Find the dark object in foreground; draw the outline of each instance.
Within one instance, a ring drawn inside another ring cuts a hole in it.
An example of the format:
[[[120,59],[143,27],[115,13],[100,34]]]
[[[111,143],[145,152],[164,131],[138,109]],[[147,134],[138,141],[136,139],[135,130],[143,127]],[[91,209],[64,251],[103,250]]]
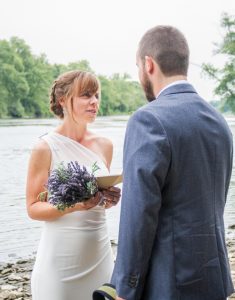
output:
[[[111,284],[106,283],[99,288],[93,292],[93,300],[104,300],[106,299],[111,300],[115,300],[117,295],[116,292],[115,287]]]

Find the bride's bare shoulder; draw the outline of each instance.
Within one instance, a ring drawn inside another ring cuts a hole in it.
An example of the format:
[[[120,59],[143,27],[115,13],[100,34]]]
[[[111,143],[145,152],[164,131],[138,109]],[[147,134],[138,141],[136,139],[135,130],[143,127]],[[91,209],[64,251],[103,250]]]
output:
[[[33,150],[36,151],[42,152],[46,151],[50,151],[50,148],[48,144],[44,139],[40,138],[34,143]]]
[[[90,140],[91,139],[93,143],[95,143],[99,146],[104,149],[106,149],[106,151],[112,151],[113,147],[113,144],[111,140],[105,137],[95,134],[92,133],[90,136]]]
[[[34,144],[32,148],[31,155],[31,161],[40,161],[41,163],[48,162],[51,160],[51,151],[49,146],[47,142],[43,139],[39,138]]]
[[[91,134],[89,138],[92,145],[91,148],[93,148],[95,152],[97,152],[103,159],[106,163],[106,164],[109,169],[112,160],[113,152],[113,144],[111,140],[105,137],[94,134]]]

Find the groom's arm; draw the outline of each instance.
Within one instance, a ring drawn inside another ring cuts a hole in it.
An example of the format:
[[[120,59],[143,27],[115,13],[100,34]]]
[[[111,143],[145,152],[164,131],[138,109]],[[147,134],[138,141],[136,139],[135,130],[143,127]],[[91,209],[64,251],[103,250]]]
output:
[[[124,148],[124,171],[120,226],[119,230],[118,253],[114,271],[112,278],[112,282],[115,286],[119,297],[130,300],[136,300],[140,298],[143,290],[145,279],[149,266],[149,262],[156,233],[158,222],[158,216],[162,200],[161,193],[165,180],[169,166],[171,157],[170,146],[165,131],[157,118],[153,116],[152,112],[145,108],[136,112],[129,121],[126,134]]]

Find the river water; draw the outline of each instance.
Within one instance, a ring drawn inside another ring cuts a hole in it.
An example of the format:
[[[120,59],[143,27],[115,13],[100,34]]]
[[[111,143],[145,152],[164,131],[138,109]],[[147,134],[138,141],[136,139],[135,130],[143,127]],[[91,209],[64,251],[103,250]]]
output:
[[[58,125],[60,121],[56,119],[35,119],[23,120],[0,120],[0,203],[1,207],[0,218],[0,261],[9,261],[33,256],[35,255],[42,227],[42,222],[32,220],[27,216],[25,202],[25,186],[28,160],[32,150],[32,146],[38,137],[54,129]],[[117,116],[113,117],[99,117],[94,124],[91,125],[92,130],[100,135],[105,136],[111,139],[114,145],[114,153],[112,167],[113,172],[115,173],[122,168],[122,154],[124,135],[128,117],[122,116]],[[231,182],[225,214],[225,222],[227,227],[235,223],[235,171],[233,170],[232,178]],[[107,211],[107,217],[110,235],[110,238],[117,240],[120,209],[120,203],[117,206]],[[235,118],[227,118],[228,124],[235,134]],[[228,235],[230,230],[227,230]]]

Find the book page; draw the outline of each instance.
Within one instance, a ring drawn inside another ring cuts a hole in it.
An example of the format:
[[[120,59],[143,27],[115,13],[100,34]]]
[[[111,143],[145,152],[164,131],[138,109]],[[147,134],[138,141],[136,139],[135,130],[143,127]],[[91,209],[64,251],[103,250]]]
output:
[[[122,183],[122,174],[117,174],[113,175],[99,176],[96,177],[98,184],[99,188],[106,188],[117,185],[117,184]]]

